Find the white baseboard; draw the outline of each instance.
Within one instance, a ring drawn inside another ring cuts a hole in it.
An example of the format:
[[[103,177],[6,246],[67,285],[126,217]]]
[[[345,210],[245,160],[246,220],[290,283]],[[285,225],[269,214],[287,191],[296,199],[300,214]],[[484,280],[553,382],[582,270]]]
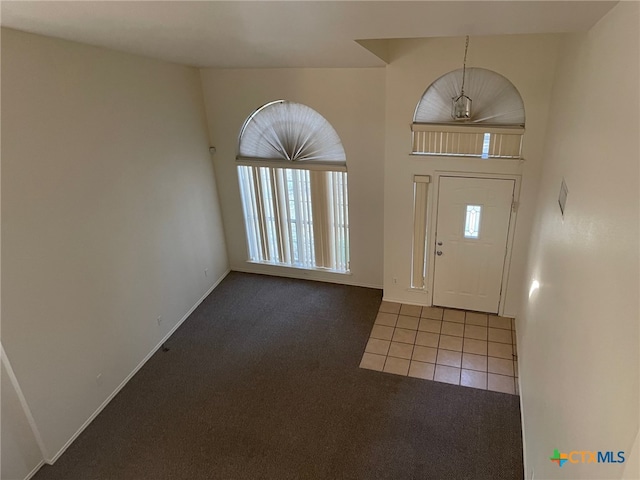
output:
[[[518,388],[520,408],[521,426],[522,438],[523,456],[524,478],[527,480],[532,480],[528,472],[530,472],[527,460],[526,440],[525,429],[524,416],[522,384],[521,383],[521,376],[519,372],[517,372],[518,374],[516,381],[518,384]],[[520,370],[520,361],[518,361],[518,367]]]
[[[414,301],[409,301],[392,297],[384,296],[384,294],[382,300],[388,302],[395,303],[399,303],[407,305],[426,306],[432,306],[431,303],[425,300],[425,302],[421,303]]]
[[[351,275],[347,274],[324,272],[320,272],[313,270],[308,270],[299,268],[283,267],[273,265],[261,265],[248,262],[245,266],[233,266],[230,270],[245,273],[249,273],[304,280],[316,281],[353,286],[377,289],[382,289],[382,285],[374,284],[369,284],[353,281]]]
[[[42,460],[32,469],[32,471],[28,473],[24,480],[30,480],[40,469],[45,463],[45,462],[46,461]]]
[[[51,465],[55,463],[59,458],[73,442],[99,414],[120,391],[128,382],[169,338],[205,299],[220,283],[229,273],[228,269],[224,274],[217,279],[214,283],[204,294],[187,312],[176,324],[144,358],[133,370],[96,410],[84,423],[77,431],[54,456],[50,459],[45,458],[45,462]]]
[[[24,414],[31,429],[41,454],[42,462],[47,458],[48,454],[43,442],[42,437],[33,417],[32,413],[20,386],[9,359],[4,349],[4,347],[0,342],[0,361],[4,364],[7,374],[16,394],[17,395]],[[28,475],[32,476],[34,472],[33,472]]]

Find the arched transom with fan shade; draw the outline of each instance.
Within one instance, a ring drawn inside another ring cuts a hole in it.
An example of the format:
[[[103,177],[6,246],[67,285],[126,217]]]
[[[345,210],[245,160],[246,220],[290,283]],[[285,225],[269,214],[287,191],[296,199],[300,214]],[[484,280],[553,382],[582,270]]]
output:
[[[346,158],[344,149],[336,131],[324,117],[308,106],[290,101],[278,100],[267,104],[259,108],[247,118],[240,132],[238,154],[238,160],[245,159],[294,162],[313,164],[346,165]]]
[[[523,100],[515,86],[505,77],[493,71],[482,68],[466,68],[464,93],[472,99],[471,118],[464,121],[455,121],[452,117],[452,99],[460,95],[463,73],[462,69],[455,70],[440,77],[427,88],[417,105],[412,125],[414,154],[460,156],[472,156],[484,158],[521,158],[521,151],[525,122],[525,112]]]
[[[240,131],[237,161],[238,176],[247,237],[248,257],[249,262],[344,273],[350,272],[348,194],[345,150],[337,133],[324,117],[308,106],[278,99],[255,110],[245,121]]]

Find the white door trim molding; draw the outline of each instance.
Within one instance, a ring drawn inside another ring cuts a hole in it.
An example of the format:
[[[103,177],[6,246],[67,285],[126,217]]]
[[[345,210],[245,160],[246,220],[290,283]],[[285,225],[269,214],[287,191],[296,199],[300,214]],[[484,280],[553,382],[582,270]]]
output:
[[[505,303],[505,297],[508,287],[508,283],[511,266],[512,251],[518,210],[517,206],[519,201],[522,176],[517,174],[500,174],[467,172],[436,171],[434,174],[433,185],[434,189],[433,194],[430,198],[431,204],[429,208],[428,231],[429,242],[428,255],[427,287],[430,303],[433,304],[435,270],[434,266],[435,262],[436,222],[438,210],[438,201],[440,190],[440,177],[447,177],[477,178],[488,179],[506,179],[515,181],[514,192],[514,197],[515,207],[512,211],[508,229],[507,245],[502,276],[502,286],[498,311],[498,315],[504,315]]]

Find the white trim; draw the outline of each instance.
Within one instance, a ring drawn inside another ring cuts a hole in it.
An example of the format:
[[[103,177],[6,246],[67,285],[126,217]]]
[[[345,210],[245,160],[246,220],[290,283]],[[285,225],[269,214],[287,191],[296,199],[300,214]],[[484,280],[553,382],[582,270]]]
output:
[[[254,157],[248,157],[236,156],[236,162],[238,165],[263,167],[295,169],[314,170],[326,171],[347,172],[346,161],[338,162],[326,162],[307,160],[290,161],[281,159],[270,159]]]
[[[525,432],[524,409],[521,376],[522,367],[521,358],[518,354],[517,358],[518,369],[519,370],[513,373],[517,375],[516,380],[518,387],[518,391],[520,410],[522,445],[523,456],[524,478],[527,480],[531,480],[531,478],[527,472],[530,472],[527,459],[526,438]],[[521,345],[517,332],[519,331],[517,323],[514,332],[516,336],[516,345]],[[517,320],[514,316],[514,323]]]
[[[518,134],[523,135],[525,131],[524,127],[519,125],[512,126],[506,125],[497,125],[477,123],[440,124],[436,123],[412,123],[411,128],[412,132],[436,132],[459,133],[466,133],[470,132],[479,133],[506,134],[513,135]]]
[[[133,370],[96,410],[83,424],[76,432],[55,455],[52,459],[46,459],[46,463],[54,464],[65,451],[86,428],[100,413],[128,382],[144,365],[181,325],[220,283],[229,274],[230,270],[228,268],[214,283],[204,294],[187,312],[176,324],[144,358]]]
[[[42,467],[46,462],[43,460],[41,460],[27,475],[23,480],[30,480]]]
[[[2,344],[0,342],[0,354],[1,360],[4,364],[11,383],[17,395],[23,411],[32,430],[32,432],[40,450],[41,455],[43,459],[47,459],[48,455],[47,451],[36,423],[28,404],[19,384],[19,383]]]
[[[295,265],[290,265],[273,262],[266,262],[247,260],[246,263],[253,265],[262,265],[270,267],[284,268],[302,271],[323,273],[339,275],[348,276],[352,275],[351,271],[340,271],[322,267],[307,267]]]
[[[430,183],[431,181],[431,176],[429,175],[414,175],[414,183]]]
[[[232,271],[288,278],[316,281],[362,287],[382,290],[383,286],[379,284],[372,284],[357,282],[350,279],[353,274],[352,272],[346,273],[341,273],[328,271],[314,270],[281,265],[272,265],[247,261],[245,266],[232,266]]]
[[[406,305],[411,305],[424,307],[425,306],[431,306],[429,305],[425,305],[424,302],[420,303],[415,303],[410,301],[402,300],[397,299],[392,297],[388,297],[383,295],[382,301],[384,301],[394,303],[398,303]],[[410,291],[416,292],[416,288]],[[428,293],[425,290],[424,293]]]

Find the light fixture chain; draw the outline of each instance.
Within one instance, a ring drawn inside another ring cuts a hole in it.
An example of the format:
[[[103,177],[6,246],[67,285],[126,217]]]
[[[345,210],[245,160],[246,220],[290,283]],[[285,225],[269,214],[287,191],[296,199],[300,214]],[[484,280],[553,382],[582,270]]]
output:
[[[469,43],[469,37],[467,34],[466,39],[465,50],[463,64],[463,77],[461,89],[461,95],[464,95],[464,88],[466,69],[467,54]]]

